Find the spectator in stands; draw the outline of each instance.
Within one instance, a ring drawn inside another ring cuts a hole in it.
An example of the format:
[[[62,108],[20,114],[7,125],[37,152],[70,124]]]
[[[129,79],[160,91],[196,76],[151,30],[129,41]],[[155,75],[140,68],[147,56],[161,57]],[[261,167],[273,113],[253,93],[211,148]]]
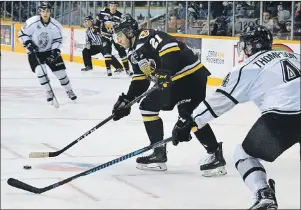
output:
[[[283,6],[280,3],[277,7],[278,13],[278,22],[281,24],[285,24],[285,22],[289,20],[291,17],[290,12],[288,10],[284,10]]]
[[[274,31],[274,33],[280,30],[280,28],[276,21],[276,19],[271,18],[270,12],[269,11],[265,11],[264,13],[263,11],[263,21],[262,25],[268,28],[273,34]]]
[[[290,20],[286,22],[284,27],[282,27],[279,31],[277,35],[278,38],[282,40],[290,40],[291,38],[291,22]]]

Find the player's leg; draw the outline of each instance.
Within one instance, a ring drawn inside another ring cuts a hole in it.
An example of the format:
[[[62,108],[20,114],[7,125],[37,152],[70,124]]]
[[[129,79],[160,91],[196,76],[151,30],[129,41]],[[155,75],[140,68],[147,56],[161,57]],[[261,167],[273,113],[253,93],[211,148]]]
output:
[[[226,162],[223,156],[222,146],[222,142],[218,143],[214,133],[212,129],[208,123],[201,128],[193,127],[192,130],[198,140],[203,146],[207,150],[208,155],[201,163],[200,168],[202,175],[207,177],[214,176],[224,175],[227,173],[225,168]],[[207,76],[203,74],[202,69],[190,75],[184,80],[183,78],[181,86],[186,88],[178,88],[177,93],[178,97],[182,94],[184,98],[188,96],[190,97],[189,103],[179,103],[178,108],[180,117],[182,114],[185,119],[185,113],[189,113],[190,116],[194,109],[204,100],[206,96],[206,92]]]
[[[110,40],[104,37],[102,37],[102,41],[103,53],[105,59],[105,63],[107,71],[107,74],[108,76],[112,76],[111,66],[112,60],[112,44]]]
[[[150,143],[153,144],[157,142],[162,140],[164,135],[163,125],[163,121],[159,116],[159,112],[166,103],[168,103],[168,98],[169,90],[164,91],[158,90],[153,92],[145,98],[142,101],[140,105],[140,109],[146,131],[149,137]],[[136,161],[138,169],[147,170],[152,170],[163,171],[167,170],[166,161],[167,163],[166,146],[164,145],[154,149],[153,153],[147,156],[138,157]]]
[[[46,63],[52,71],[53,73],[58,79],[60,83],[65,90],[68,96],[71,100],[73,100],[77,99],[77,97],[74,93],[72,89],[72,87],[66,71],[66,68],[63,60],[61,56],[59,56],[57,60],[56,58],[56,61],[52,63],[46,62]],[[50,53],[50,52],[46,52],[46,54],[51,54]],[[44,55],[46,56],[48,55]]]
[[[134,73],[130,72],[129,68],[129,64],[125,49],[126,48],[124,48],[120,45],[114,42],[113,43],[116,49],[117,50],[120,57],[125,70],[128,75],[132,75]]]
[[[54,95],[52,91],[50,85],[49,87],[50,81],[47,74],[47,68],[45,64],[44,65],[45,59],[45,53],[41,52],[43,53],[39,52],[41,53],[37,53],[37,55],[42,63],[43,67],[43,69],[36,59],[35,55],[33,54],[29,54],[28,57],[29,62],[32,70],[36,75],[38,78],[39,82],[43,88],[46,94],[47,102],[52,102],[54,97]]]
[[[116,69],[114,72],[118,71],[116,72],[122,72],[123,70],[123,66],[121,64],[113,54],[112,57],[112,61],[111,65]]]
[[[250,209],[277,209],[278,205],[276,199],[274,185],[274,181],[272,180],[267,181],[267,177],[265,168],[259,161],[259,159],[270,162],[272,162],[295,143],[300,142],[301,136],[301,132],[299,126],[301,123],[301,115],[281,115],[273,113],[269,113],[260,117],[251,129],[242,144],[237,146],[234,153],[235,165],[245,183],[252,192],[256,198],[256,201]]]
[[[94,46],[90,46],[89,50],[88,48],[84,48],[82,52],[85,68],[81,69],[83,71],[88,71],[93,69],[92,62],[92,57],[91,59],[93,48],[95,48]]]

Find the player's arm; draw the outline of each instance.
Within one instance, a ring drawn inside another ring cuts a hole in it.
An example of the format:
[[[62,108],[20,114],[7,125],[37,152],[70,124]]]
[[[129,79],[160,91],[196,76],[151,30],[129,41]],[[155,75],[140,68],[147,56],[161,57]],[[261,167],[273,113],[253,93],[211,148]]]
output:
[[[140,69],[140,68],[138,64],[132,64],[133,72],[134,72],[130,86],[128,91],[127,96],[130,99],[128,100],[132,100],[137,97],[144,93],[149,87],[150,86],[150,82],[145,75]]]
[[[101,17],[101,14],[98,14],[96,17],[95,24],[93,24],[93,28],[95,33],[100,33],[101,28],[103,23],[103,21]]]
[[[34,25],[39,21],[34,22],[27,20],[21,28],[19,32],[18,33],[18,38],[21,43],[23,43],[24,47],[26,47],[30,52],[37,51],[38,51],[38,49],[37,45],[33,42],[31,38],[34,33],[35,28]]]
[[[223,82],[214,93],[206,98],[193,112],[192,117],[195,122],[199,128],[215,118],[216,118],[227,112],[239,103],[241,103],[249,101],[248,92],[257,74],[257,71],[253,69],[247,69],[239,68],[231,72],[225,77]]]
[[[62,33],[63,29],[61,24],[57,22],[56,22],[52,24],[56,25],[55,26],[53,32],[53,37],[51,49],[53,50],[60,49],[61,45],[62,45],[63,39]]]

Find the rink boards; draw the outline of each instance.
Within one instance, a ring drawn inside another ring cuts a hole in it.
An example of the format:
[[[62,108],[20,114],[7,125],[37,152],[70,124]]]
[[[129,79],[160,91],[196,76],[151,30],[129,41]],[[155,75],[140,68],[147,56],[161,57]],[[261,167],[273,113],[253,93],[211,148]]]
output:
[[[212,74],[208,81],[208,85],[218,86],[224,77],[231,69],[234,65],[243,60],[244,59],[238,57],[236,48],[238,39],[234,37],[207,36],[203,35],[177,34],[171,34],[181,41],[187,44],[199,57],[202,63],[210,70]],[[85,47],[85,28],[64,26],[63,31],[63,41],[62,52],[64,60],[79,63],[83,63],[82,55],[82,51]],[[6,23],[1,23],[1,50],[6,50],[25,53],[25,49],[18,39],[17,34],[23,24],[17,23],[12,24]],[[273,48],[275,50],[281,50],[300,54],[300,42],[287,40],[275,40]],[[93,65],[101,67],[105,67],[103,55],[99,54],[94,56],[93,57]],[[117,52],[113,47],[113,54],[117,57],[119,57]]]

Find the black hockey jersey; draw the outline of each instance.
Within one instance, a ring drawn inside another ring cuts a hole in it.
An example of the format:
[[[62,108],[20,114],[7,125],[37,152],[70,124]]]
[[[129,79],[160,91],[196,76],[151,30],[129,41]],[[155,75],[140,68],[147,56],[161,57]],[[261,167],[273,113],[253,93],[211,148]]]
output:
[[[95,26],[99,27],[101,31],[102,35],[106,36],[111,37],[113,33],[113,27],[116,23],[120,23],[122,14],[118,11],[117,11],[113,14],[111,13],[109,8],[105,8],[103,11],[99,11],[101,12],[97,15],[96,20]]]
[[[172,72],[172,80],[176,81],[201,69],[206,76],[210,76],[210,73],[201,63],[196,54],[189,48],[183,43],[179,41],[175,38],[162,31],[157,31],[151,29],[147,30],[142,30],[138,33],[131,49],[129,50],[128,57],[132,65],[134,73],[128,94],[132,98],[137,96],[143,93],[148,88],[150,83],[148,79],[154,77],[155,71],[148,75],[145,74],[143,63],[151,62],[155,64],[155,69],[161,69],[168,70]]]

